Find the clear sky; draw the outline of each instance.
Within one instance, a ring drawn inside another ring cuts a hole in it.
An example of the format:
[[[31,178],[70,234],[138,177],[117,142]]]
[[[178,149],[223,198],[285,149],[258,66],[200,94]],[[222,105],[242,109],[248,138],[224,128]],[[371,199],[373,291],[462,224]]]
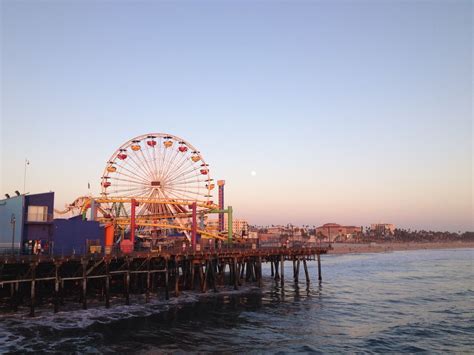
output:
[[[106,161],[119,145],[132,137],[149,132],[165,132],[180,136],[199,148],[210,165],[212,177],[226,180],[226,202],[234,207],[235,214],[255,224],[321,224],[327,222],[362,225],[381,221],[412,229],[473,230],[472,27],[472,1],[255,1],[176,2],[142,1],[1,1],[1,194],[23,188],[24,157],[30,159],[26,185],[27,192],[55,191],[58,208],[87,192],[87,183],[98,195],[100,179]]]

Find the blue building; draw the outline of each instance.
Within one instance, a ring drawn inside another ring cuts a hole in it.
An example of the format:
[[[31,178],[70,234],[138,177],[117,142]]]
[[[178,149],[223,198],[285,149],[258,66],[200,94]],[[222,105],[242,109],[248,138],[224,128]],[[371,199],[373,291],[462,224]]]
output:
[[[16,196],[11,198],[0,200],[0,253],[4,253],[19,252],[22,242],[23,229],[24,203],[24,196]]]
[[[54,219],[54,240],[53,251],[55,255],[82,255],[90,252],[89,248],[91,245],[103,247],[100,249],[104,250],[104,236],[105,234],[104,227],[100,225],[98,221],[84,221],[81,215],[68,219]]]
[[[98,222],[81,220],[80,216],[68,219],[54,219],[54,192],[37,194],[22,195],[0,200],[0,253],[65,255],[84,254],[90,252],[89,245],[99,245],[103,246],[104,230]]]
[[[34,246],[40,244],[42,253],[50,254],[53,241],[54,192],[47,192],[49,193],[44,193],[28,195],[23,195],[24,199],[24,209],[22,243],[22,252],[26,254],[30,254],[34,253]]]

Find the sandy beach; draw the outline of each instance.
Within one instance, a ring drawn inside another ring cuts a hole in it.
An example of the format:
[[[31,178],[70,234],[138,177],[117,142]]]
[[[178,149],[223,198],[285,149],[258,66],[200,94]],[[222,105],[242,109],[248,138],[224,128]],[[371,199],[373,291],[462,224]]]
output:
[[[378,252],[385,252],[409,250],[432,249],[441,249],[464,248],[474,248],[474,242],[452,241],[454,242],[429,242],[425,243],[419,242],[397,243],[333,243],[332,246],[333,250],[328,251],[331,254],[361,253]]]

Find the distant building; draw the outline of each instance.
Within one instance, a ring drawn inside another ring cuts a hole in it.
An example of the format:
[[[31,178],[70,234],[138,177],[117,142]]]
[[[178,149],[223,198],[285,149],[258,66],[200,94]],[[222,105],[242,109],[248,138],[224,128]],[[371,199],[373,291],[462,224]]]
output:
[[[248,235],[249,230],[249,226],[247,221],[242,219],[233,219],[232,222],[232,227],[233,233],[235,233],[241,235]],[[207,222],[207,227],[210,229],[218,230],[219,226],[218,221],[218,219],[208,219]],[[224,217],[224,227],[226,231],[227,229],[228,224],[227,219],[227,214],[225,214]]]
[[[284,231],[285,233],[285,228],[281,226],[272,226],[267,228],[267,232],[268,234],[281,235]]]
[[[322,235],[325,239],[334,240],[341,237],[346,239],[358,234],[362,233],[362,227],[352,226],[344,226],[339,224],[333,223],[328,223],[316,228],[316,235]]]
[[[247,221],[242,219],[235,219],[232,221],[233,227],[233,233],[234,233],[241,235],[248,235],[248,229],[249,229]]]
[[[208,218],[206,222],[206,227],[211,230],[216,230],[216,232],[219,228],[219,224],[218,219],[214,219]]]
[[[249,231],[247,236],[243,237],[245,238],[252,239],[258,239],[258,233],[255,231]]]
[[[377,224],[371,224],[370,230],[376,235],[383,235],[392,234],[393,236],[395,229],[395,225],[393,224],[379,223],[375,223]]]
[[[280,236],[276,234],[265,233],[261,233],[258,235],[259,245],[261,247],[281,247],[282,245]]]
[[[299,228],[295,228],[291,233],[292,236],[295,237],[302,237],[303,235],[303,229]]]

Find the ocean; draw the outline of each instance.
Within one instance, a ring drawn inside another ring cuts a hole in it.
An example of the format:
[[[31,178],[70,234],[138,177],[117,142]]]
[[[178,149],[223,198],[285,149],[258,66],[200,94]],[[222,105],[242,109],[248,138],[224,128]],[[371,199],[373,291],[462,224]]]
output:
[[[309,268],[312,282],[308,290],[302,273],[298,287],[293,283],[291,262],[286,263],[284,291],[270,277],[269,265],[263,268],[264,281],[262,289],[244,286],[237,291],[230,289],[202,294],[186,292],[181,297],[165,302],[159,294],[147,305],[141,297],[132,298],[132,306],[125,306],[122,299],[114,299],[115,306],[110,309],[92,303],[86,312],[76,307],[53,315],[51,308],[38,310],[37,318],[28,318],[26,308],[19,313],[0,316],[0,353],[48,352],[89,353],[119,352],[136,353],[176,352],[277,353],[311,352],[322,353],[370,353],[401,352],[474,353],[474,249],[453,249],[449,250],[424,250],[369,254],[323,255],[322,260],[322,283],[318,284],[316,262],[309,262]]]

